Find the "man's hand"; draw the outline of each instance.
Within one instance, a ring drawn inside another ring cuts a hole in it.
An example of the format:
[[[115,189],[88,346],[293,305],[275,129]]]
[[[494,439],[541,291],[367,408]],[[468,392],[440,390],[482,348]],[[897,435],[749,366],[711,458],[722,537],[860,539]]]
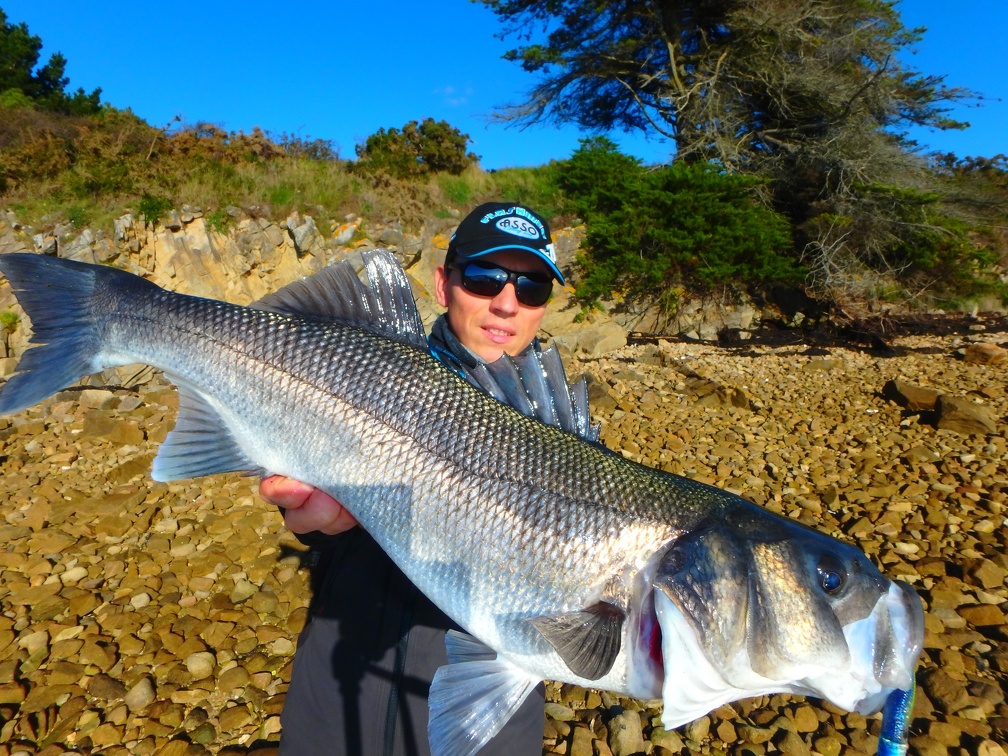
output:
[[[323,491],[293,479],[275,475],[263,479],[260,484],[259,493],[263,499],[284,509],[285,524],[295,533],[302,534],[317,531],[330,535],[342,533],[356,526],[358,522],[341,504]]]

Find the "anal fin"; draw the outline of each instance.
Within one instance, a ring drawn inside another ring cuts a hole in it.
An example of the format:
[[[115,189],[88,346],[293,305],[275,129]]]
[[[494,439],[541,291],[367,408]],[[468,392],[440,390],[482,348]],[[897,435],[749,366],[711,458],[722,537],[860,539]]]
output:
[[[560,615],[535,617],[529,620],[553,647],[572,672],[581,677],[591,680],[598,680],[610,671],[621,648],[622,628],[626,615],[620,608],[612,604],[601,601],[583,610]]]
[[[450,663],[438,669],[431,684],[429,694],[429,732],[430,751],[433,756],[472,756],[497,734],[518,709],[529,694],[541,681],[505,660],[497,658],[495,652],[469,636],[450,630],[445,637]]]

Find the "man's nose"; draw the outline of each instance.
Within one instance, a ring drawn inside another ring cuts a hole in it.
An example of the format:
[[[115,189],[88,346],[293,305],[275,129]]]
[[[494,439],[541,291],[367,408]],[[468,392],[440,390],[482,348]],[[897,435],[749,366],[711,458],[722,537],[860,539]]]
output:
[[[495,312],[509,314],[513,314],[518,312],[519,306],[516,295],[514,284],[509,282],[504,287],[491,301],[491,307]]]

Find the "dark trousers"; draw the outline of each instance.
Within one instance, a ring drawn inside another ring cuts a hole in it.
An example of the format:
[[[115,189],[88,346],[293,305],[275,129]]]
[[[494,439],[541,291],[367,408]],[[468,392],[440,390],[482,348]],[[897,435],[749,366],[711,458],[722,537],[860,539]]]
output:
[[[315,591],[310,620],[299,639],[291,681],[281,719],[281,756],[335,754],[350,756],[427,756],[428,688],[437,668],[447,663],[444,641],[446,630],[457,627],[410,582],[364,531],[358,528],[335,539],[332,546],[326,548],[315,570]],[[544,722],[543,689],[540,684],[502,731],[481,750],[481,756],[524,756],[541,753]]]

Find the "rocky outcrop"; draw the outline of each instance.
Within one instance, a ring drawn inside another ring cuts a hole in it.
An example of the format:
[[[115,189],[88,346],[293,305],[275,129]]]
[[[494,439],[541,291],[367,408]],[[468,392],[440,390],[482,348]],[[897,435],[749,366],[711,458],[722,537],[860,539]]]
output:
[[[997,429],[997,419],[989,408],[964,398],[942,395],[936,402],[935,409],[937,413],[936,427],[967,434],[978,434],[983,435],[995,433]]]
[[[938,390],[918,386],[902,380],[891,380],[886,382],[882,389],[883,396],[912,411],[933,411],[941,394]]]
[[[343,222],[318,224],[312,216],[294,213],[279,222],[252,216],[236,208],[228,208],[225,223],[211,224],[200,210],[187,207],[172,212],[164,223],[152,226],[128,213],[114,220],[112,238],[88,228],[78,233],[68,224],[35,235],[12,220],[0,224],[0,251],[35,251],[85,262],[114,265],[143,276],[163,287],[185,293],[247,304],[292,281],[311,274],[362,249],[381,247],[395,251],[411,279],[418,307],[428,327],[441,311],[433,296],[434,270],[442,261],[458,218],[430,219],[416,235],[404,232],[399,223],[369,223],[357,216],[347,216]],[[584,323],[574,323],[580,309],[570,302],[571,285],[557,288],[542,328],[543,338],[556,340],[566,352],[599,356],[626,345],[627,331],[604,313],[595,313]],[[560,267],[570,271],[584,228],[560,228],[554,233]],[[0,294],[0,307],[15,307],[13,300]],[[18,353],[23,346],[16,337],[11,350]]]
[[[963,349],[963,357],[968,362],[984,365],[1002,365],[1008,362],[1008,350],[1001,346],[988,342],[978,342],[968,346]]]
[[[962,396],[949,395],[933,389],[918,386],[908,382],[894,379],[886,382],[881,391],[881,395],[911,412],[919,412],[931,419],[937,428],[965,434],[987,434],[997,432],[999,419],[990,407]],[[983,389],[980,393],[993,397],[999,395],[996,390],[990,390],[987,380],[981,382]],[[970,361],[976,364],[991,364],[984,362]]]

